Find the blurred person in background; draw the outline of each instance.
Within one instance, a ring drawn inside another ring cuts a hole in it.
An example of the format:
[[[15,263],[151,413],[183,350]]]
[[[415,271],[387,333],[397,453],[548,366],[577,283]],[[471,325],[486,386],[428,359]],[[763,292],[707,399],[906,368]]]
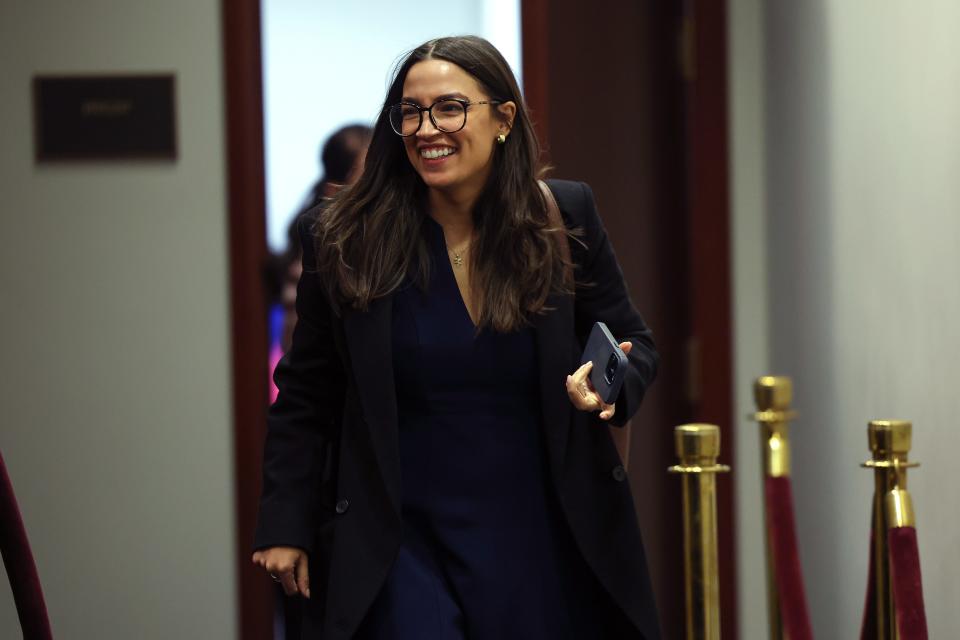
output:
[[[270,402],[276,401],[278,391],[273,379],[273,372],[282,355],[289,349],[296,320],[296,289],[301,271],[302,252],[298,232],[299,218],[315,207],[322,204],[343,187],[355,183],[362,172],[372,131],[370,127],[360,124],[353,124],[340,128],[329,137],[321,148],[320,161],[323,173],[311,187],[303,204],[293,218],[287,232],[287,246],[284,252],[278,255],[272,255],[268,269],[268,276],[271,305],[270,318]]]
[[[329,137],[322,148],[320,157],[323,170],[323,175],[311,188],[302,211],[306,211],[319,204],[326,198],[331,197],[344,186],[351,185],[357,181],[363,170],[368,146],[372,135],[372,128],[361,124],[353,124],[341,128]]]
[[[623,425],[637,409],[656,372],[658,359],[650,332],[632,303],[588,186],[574,182],[549,180],[568,232],[555,222],[538,183],[539,145],[513,73],[499,52],[486,40],[469,36],[431,40],[412,51],[399,65],[374,128],[365,168],[357,184],[341,191],[298,225],[304,255],[292,345],[276,370],[279,398],[270,410],[264,462],[264,481],[253,558],[290,594],[305,597],[302,638],[381,640],[430,639],[531,640],[659,638],[657,615],[629,484],[606,424]],[[605,321],[629,357],[628,375],[614,404],[604,404],[589,382],[590,363],[580,367],[581,350],[595,321]],[[598,116],[622,117],[598,105]]]

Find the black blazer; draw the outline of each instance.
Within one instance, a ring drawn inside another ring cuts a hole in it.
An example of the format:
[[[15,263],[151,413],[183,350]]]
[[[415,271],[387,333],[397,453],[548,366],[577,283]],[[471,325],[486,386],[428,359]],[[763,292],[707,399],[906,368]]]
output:
[[[298,287],[297,309],[299,316],[291,348],[274,373],[280,396],[270,410],[264,457],[264,481],[254,547],[286,545],[306,549],[310,559],[311,599],[304,603],[303,638],[346,640],[352,637],[389,573],[401,543],[400,494],[397,412],[391,353],[391,297],[377,299],[365,313],[345,309],[340,317],[332,312],[319,284],[309,223],[301,224],[305,268]],[[594,321],[603,320],[616,338],[633,342],[629,368],[611,423],[622,426],[637,409],[656,372],[658,359],[649,330],[629,298],[623,278],[587,184],[554,180],[549,182],[568,228],[581,228],[583,244],[570,242],[578,283],[574,298],[555,296],[547,303],[553,310],[534,318],[539,365],[542,414],[552,478],[563,511],[584,558],[632,625],[624,638],[659,638],[657,615],[629,485],[608,430],[596,415],[574,410],[565,391],[565,377],[578,367],[581,351]]]

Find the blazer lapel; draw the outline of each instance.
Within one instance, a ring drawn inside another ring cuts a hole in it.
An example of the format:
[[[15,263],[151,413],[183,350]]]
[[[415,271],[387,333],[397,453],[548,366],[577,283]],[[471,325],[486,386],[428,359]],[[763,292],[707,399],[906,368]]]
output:
[[[569,296],[554,296],[547,303],[553,310],[536,317],[534,327],[537,339],[542,413],[550,466],[556,482],[560,486],[570,425],[571,405],[565,389],[565,377],[571,373],[570,346],[574,331],[572,300]]]
[[[360,402],[387,492],[398,514],[400,513],[400,481],[397,402],[393,371],[392,346],[392,295],[373,300],[366,312],[350,310],[344,312],[343,323],[353,373]]]

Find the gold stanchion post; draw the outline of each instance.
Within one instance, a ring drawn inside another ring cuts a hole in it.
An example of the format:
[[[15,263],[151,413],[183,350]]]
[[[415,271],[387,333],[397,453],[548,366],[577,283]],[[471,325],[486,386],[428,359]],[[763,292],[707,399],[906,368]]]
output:
[[[760,446],[762,453],[762,471],[765,477],[789,477],[790,470],[789,421],[795,419],[797,413],[790,408],[792,400],[792,382],[790,378],[779,376],[764,376],[757,379],[754,386],[754,397],[758,411],[751,417],[760,424]],[[771,640],[780,640],[785,637],[779,603],[779,597],[774,567],[769,528],[764,526],[767,574],[767,596],[770,636]],[[767,522],[766,512],[767,506],[764,500],[765,517],[763,522]]]
[[[684,561],[686,617],[686,636],[688,640],[720,640],[719,578],[717,552],[717,538],[716,473],[729,471],[729,466],[717,464],[720,447],[720,429],[714,424],[688,424],[675,427],[675,441],[679,464],[669,468],[670,473],[681,473],[684,514]]]
[[[877,420],[868,423],[868,443],[874,457],[861,465],[874,470],[875,486],[872,510],[872,558],[874,579],[870,596],[875,605],[876,640],[896,640],[899,636],[897,629],[893,592],[890,576],[889,552],[887,534],[888,526],[914,526],[913,509],[907,489],[906,470],[919,464],[908,460],[908,454],[911,447],[912,425],[909,421],[895,420]]]

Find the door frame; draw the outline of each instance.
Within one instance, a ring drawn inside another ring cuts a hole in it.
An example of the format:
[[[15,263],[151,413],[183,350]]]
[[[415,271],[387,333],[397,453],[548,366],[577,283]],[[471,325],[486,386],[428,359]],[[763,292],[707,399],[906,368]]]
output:
[[[231,325],[232,389],[236,531],[236,563],[239,636],[242,640],[260,640],[273,637],[273,584],[250,560],[261,484],[262,456],[268,401],[268,332],[264,272],[267,256],[265,209],[265,179],[260,0],[221,0],[226,130],[228,227]]]
[[[228,231],[231,305],[232,398],[234,430],[237,594],[240,638],[250,640],[273,637],[273,588],[268,578],[249,561],[260,488],[268,393],[268,338],[264,267],[268,255],[265,222],[265,182],[260,0],[222,0],[227,169]],[[723,458],[732,460],[736,420],[733,414],[732,355],[732,308],[727,101],[726,0],[692,0],[686,3],[691,29],[688,53],[693,64],[687,101],[688,208],[689,322],[694,355],[689,366],[694,388],[699,390],[691,408],[691,420],[717,422],[723,427]],[[542,136],[550,128],[550,104],[546,69],[550,50],[550,0],[522,0],[522,16],[525,92]],[[718,481],[718,508],[720,513],[721,599],[724,611],[723,636],[736,638],[736,574],[733,477]]]

